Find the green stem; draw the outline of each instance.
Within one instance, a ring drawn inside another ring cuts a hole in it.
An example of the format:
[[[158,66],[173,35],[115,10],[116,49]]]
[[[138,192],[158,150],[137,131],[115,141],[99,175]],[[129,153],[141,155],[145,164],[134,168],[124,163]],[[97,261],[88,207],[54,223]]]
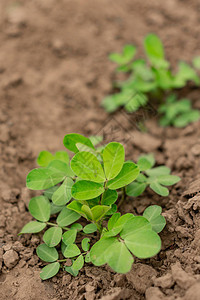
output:
[[[122,194],[120,202],[119,200],[118,208],[121,206],[125,199],[126,194],[125,189],[125,187],[122,188]]]
[[[58,227],[58,225],[54,223],[48,222],[45,223],[48,225],[52,225],[50,226]]]

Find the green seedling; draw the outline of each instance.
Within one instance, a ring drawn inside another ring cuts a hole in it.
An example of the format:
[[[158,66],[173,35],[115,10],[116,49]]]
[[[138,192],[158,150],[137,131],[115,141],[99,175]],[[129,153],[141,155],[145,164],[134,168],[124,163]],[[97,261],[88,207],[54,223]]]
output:
[[[162,166],[154,167],[155,163],[155,160],[152,154],[147,154],[149,155],[144,155],[139,157],[137,164],[138,167],[140,171],[140,173],[134,182],[133,182],[126,187],[126,194],[129,196],[137,197],[143,193],[147,187],[150,187],[153,191],[159,195],[163,196],[167,196],[169,195],[169,191],[167,187],[165,186],[170,186],[175,184],[180,181],[180,177],[174,175],[170,175],[171,171],[168,167],[164,166]]]
[[[147,208],[142,216],[136,216],[130,213],[122,215],[118,212],[118,198],[122,200],[126,186],[138,178],[142,166],[139,160],[138,165],[131,161],[125,161],[125,153],[123,145],[114,141],[102,147],[94,147],[102,140],[95,141],[94,137],[90,139],[78,134],[67,134],[64,139],[64,144],[67,149],[75,153],[71,160],[66,152],[58,152],[54,155],[46,151],[41,152],[38,157],[37,162],[42,167],[34,169],[28,174],[26,182],[29,189],[34,190],[42,190],[43,194],[30,199],[29,211],[36,220],[30,222],[23,227],[20,234],[37,233],[44,230],[43,243],[37,247],[36,252],[40,259],[47,263],[40,273],[41,280],[45,280],[56,275],[61,268],[76,277],[85,263],[92,263],[96,266],[107,264],[116,272],[123,273],[129,272],[135,257],[142,259],[154,256],[161,250],[161,241],[158,233],[165,227],[165,220],[161,213],[161,207],[155,205]],[[66,266],[65,262],[71,258],[71,266]]]
[[[175,89],[179,89],[184,87],[188,81],[193,81],[196,85],[200,85],[200,80],[194,68],[188,64],[182,61],[179,62],[177,73],[172,72],[169,62],[166,60],[163,45],[160,39],[154,34],[148,34],[144,40],[144,49],[148,60],[142,59],[134,59],[136,52],[136,47],[129,45],[124,47],[122,54],[112,53],[109,58],[118,65],[117,71],[129,72],[130,76],[128,80],[123,82],[117,82],[114,87],[120,90],[119,92],[105,98],[102,103],[107,112],[111,113],[123,106],[128,113],[137,111],[140,107],[144,107],[149,100],[154,101],[159,101],[160,103],[164,103],[163,99],[165,94],[170,92]],[[200,58],[196,57],[193,61],[193,65],[196,69],[200,69]]]
[[[162,113],[162,117],[160,119],[160,124],[163,126],[169,126],[171,125],[177,127],[184,127],[190,123],[196,121],[200,118],[200,114],[199,110],[192,109],[190,100],[188,99],[182,99],[178,101],[175,95],[171,95],[166,99],[166,103],[161,105],[158,110],[161,115]]]

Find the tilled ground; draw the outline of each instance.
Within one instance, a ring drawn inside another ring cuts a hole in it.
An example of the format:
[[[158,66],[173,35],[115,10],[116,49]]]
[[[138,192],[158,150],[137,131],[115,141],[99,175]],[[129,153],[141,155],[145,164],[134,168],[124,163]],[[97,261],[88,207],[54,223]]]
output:
[[[128,0],[121,1],[95,0],[82,1],[78,0],[13,1],[1,0],[0,9],[0,109],[0,235],[0,299],[24,300],[47,299],[82,299],[91,300],[95,299],[110,300],[120,299],[175,300],[200,300],[200,140],[199,121],[182,130],[170,128],[164,130],[157,125],[157,111],[148,108],[136,117],[128,115],[120,111],[109,117],[100,106],[101,99],[111,91],[114,74],[114,65],[108,61],[107,54],[113,51],[120,51],[123,45],[129,43],[136,44],[142,56],[142,38],[149,32],[154,32],[160,35],[165,45],[167,54],[174,67],[178,59],[189,61],[198,53],[200,47],[199,30],[199,17],[200,5],[197,1],[187,1],[169,0],[164,2]],[[64,148],[62,142],[64,135],[71,132],[78,132],[87,135],[105,133],[107,141],[117,140],[125,143],[127,158],[135,160],[142,153],[154,152],[158,164],[165,164],[171,168],[174,174],[179,175],[182,180],[171,189],[169,197],[159,197],[149,190],[137,199],[129,198],[121,208],[121,212],[132,212],[140,215],[148,205],[157,204],[162,206],[168,223],[161,236],[163,243],[162,250],[157,257],[147,260],[136,260],[131,272],[126,275],[115,274],[106,266],[98,268],[88,264],[76,279],[61,272],[55,278],[41,283],[39,272],[42,265],[35,253],[36,246],[40,243],[41,237],[36,235],[17,236],[18,231],[32,218],[26,209],[32,193],[25,188],[25,179],[27,174],[36,164],[35,159],[40,150],[56,151]],[[191,86],[183,90],[181,94],[192,99],[195,106],[200,108],[199,91]],[[146,132],[139,131],[141,120],[145,123]]]

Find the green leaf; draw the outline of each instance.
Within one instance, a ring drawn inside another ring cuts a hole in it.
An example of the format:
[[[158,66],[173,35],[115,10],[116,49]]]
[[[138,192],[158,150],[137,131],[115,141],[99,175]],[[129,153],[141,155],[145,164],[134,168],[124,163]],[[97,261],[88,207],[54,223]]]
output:
[[[68,165],[62,161],[58,160],[54,160],[48,165],[47,169],[49,169],[56,173],[63,174],[63,176],[67,176],[70,177],[74,176],[74,174],[69,165]]]
[[[90,247],[90,243],[89,245],[90,239],[88,238],[84,238],[81,243],[81,244],[83,251],[88,251]]]
[[[93,220],[97,222],[105,216],[105,215],[110,209],[110,207],[108,206],[102,205],[98,205],[96,206],[91,209],[93,217]]]
[[[95,243],[91,249],[90,254],[91,260],[94,265],[99,266],[104,265],[102,264],[108,263],[111,268],[115,271],[119,273],[126,273],[130,271],[133,262],[133,258],[129,251],[127,249],[125,245],[117,240],[117,238],[112,237],[110,238],[104,238]]]
[[[172,185],[180,181],[180,177],[179,176],[171,175],[161,175],[157,177],[157,180],[160,184],[168,186]]]
[[[92,143],[89,138],[84,137],[84,136],[79,134],[71,133],[72,134],[67,134],[64,138],[63,142],[65,147],[71,151],[75,153],[79,152],[79,151],[76,145],[77,143],[81,143],[90,147],[93,149],[95,149]]]
[[[109,231],[104,234],[104,236],[109,237],[115,236],[120,233],[125,226],[125,224],[129,221],[135,217],[133,216],[135,215],[128,213],[124,215],[119,218],[118,219],[113,225],[111,224],[112,225],[111,227],[109,222],[108,226]],[[112,227],[111,231],[109,228]]]
[[[36,252],[39,258],[44,261],[47,262],[52,262],[56,261],[59,257],[58,253],[56,249],[57,248],[51,248],[49,247],[45,244],[41,244],[36,248]]]
[[[116,272],[121,273],[126,273],[130,271],[134,260],[131,254],[128,250],[124,243],[120,242],[116,240],[116,242],[112,244],[112,245],[106,252],[107,257],[108,255],[108,260],[107,262],[112,269]]]
[[[126,187],[126,194],[129,196],[136,197],[142,194],[145,190],[147,186],[147,184],[138,182],[134,182],[130,184]]]
[[[76,145],[80,153],[81,152],[88,152],[92,154],[96,157],[98,156],[98,153],[93,149],[83,144],[79,143],[76,144]]]
[[[200,69],[200,56],[198,56],[194,58],[192,62],[194,67],[197,69]]]
[[[44,223],[39,222],[35,221],[32,221],[28,223],[24,226],[19,234],[32,233],[37,233],[43,230],[46,226],[46,224]]]
[[[76,277],[78,275],[79,271],[80,270],[76,270],[71,267],[73,266],[68,266],[70,267],[66,266],[65,269],[65,271],[72,275],[72,276]]]
[[[146,230],[144,231],[140,231],[127,235],[124,240],[125,244],[132,253],[137,257],[141,259],[149,258],[156,255],[160,250],[161,248],[161,242],[160,238],[157,234],[157,233],[151,230]]]
[[[141,216],[138,216],[134,217],[134,216],[126,221],[124,225],[122,230],[120,234],[120,236],[124,239],[129,235],[134,233],[135,235],[138,231],[140,233],[143,231],[150,231],[152,227],[151,226],[150,222],[145,218]]]
[[[165,218],[161,215],[160,215],[162,211],[161,207],[156,205],[152,205],[154,206],[150,206],[144,211],[143,216],[144,217],[150,222],[152,226],[152,230],[158,233],[162,231],[166,224]]]
[[[42,196],[39,196],[32,198],[29,203],[29,210],[32,216],[36,219],[43,222],[47,222],[49,220],[50,216],[51,209],[49,200],[46,197]]]
[[[44,191],[44,196],[45,196],[50,200],[52,200],[52,197],[54,193],[59,187],[60,186],[54,186]]]
[[[106,213],[106,217],[107,216],[113,215],[113,213],[117,212],[117,205],[116,204],[112,204],[110,210]]]
[[[59,206],[53,205],[55,204],[51,202],[50,204],[51,206],[51,215],[56,214],[61,211],[64,207],[65,206]]]
[[[165,187],[164,187],[157,182],[154,182],[150,184],[150,187],[153,191],[162,196],[168,196],[169,194],[169,192],[167,188]]]
[[[48,166],[49,163],[53,160],[54,160],[54,156],[48,151],[41,151],[38,156],[37,160],[37,164],[42,167],[44,167]]]
[[[164,51],[162,43],[158,36],[154,34],[149,34],[145,37],[144,42],[144,47],[147,55],[150,61],[155,67],[162,68],[167,68],[168,66],[168,62],[165,61],[164,56]]]
[[[72,224],[70,228],[73,229],[74,229],[79,232],[80,231],[84,228],[83,227],[82,225],[78,223],[73,223],[75,224]]]
[[[40,273],[40,277],[43,281],[44,280],[48,279],[56,275],[58,272],[60,268],[60,263],[56,262],[49,264],[43,268],[41,272]]]
[[[97,226],[93,223],[87,225],[83,228],[83,232],[87,234],[93,233],[93,232],[97,231]]]
[[[82,255],[80,255],[73,263],[72,267],[74,270],[78,270],[82,269],[82,268],[84,265],[84,259]]]
[[[104,188],[102,184],[94,182],[92,182],[84,180],[81,180],[77,182],[72,186],[72,195],[75,199],[80,200],[87,200],[92,199],[98,196],[104,192]]]
[[[116,238],[112,237],[110,238],[103,238],[101,239],[93,245],[90,251],[90,255],[91,261],[95,266],[99,266],[104,265],[107,261],[106,250],[107,250],[116,242]]]
[[[85,262],[87,263],[91,262],[90,253],[89,251],[85,256]]]
[[[199,77],[194,69],[188,64],[182,61],[180,62],[179,63],[179,69],[176,75],[175,74],[174,83],[174,87],[175,87],[179,88],[184,86],[185,85],[187,81],[191,80],[195,82],[195,84],[199,85],[200,81]]]
[[[143,155],[139,157],[137,164],[140,170],[140,171],[144,171],[149,169],[153,167],[155,163],[155,160],[153,155],[151,154],[146,154],[148,155]]]
[[[34,169],[31,171],[29,173],[26,179],[26,187],[32,190],[41,190],[50,188],[55,185],[61,182],[64,178],[65,177],[63,173],[59,173],[54,171],[54,170],[46,168],[42,168],[44,169]]]
[[[71,210],[72,210],[76,212],[82,216],[86,218],[87,218],[87,217],[83,211],[82,212],[82,207],[83,205],[79,202],[75,200],[73,201],[69,204],[66,206]]]
[[[71,163],[71,167],[75,174],[81,178],[87,180],[93,181],[99,183],[106,181],[103,169],[100,163],[96,157],[96,156],[91,153],[83,151],[78,153],[72,158]]]
[[[119,143],[113,142],[111,143],[109,143],[105,148],[103,152],[103,160],[105,173],[106,177],[108,180],[112,179],[118,175],[121,170],[123,166],[125,157],[125,153],[123,145]]]
[[[54,154],[56,155],[52,155],[49,151],[41,151],[37,159],[37,164],[42,167],[47,167],[51,161],[55,160],[60,160],[68,164],[69,162],[69,155],[64,151],[59,151]]]
[[[77,256],[81,253],[80,250],[76,244],[69,244],[66,248],[64,252],[64,256],[67,258],[71,258]]]
[[[114,189],[118,189],[125,186],[129,184],[134,180],[136,179],[139,173],[139,169],[138,169],[137,165],[132,162],[125,162],[120,172],[115,178],[108,181],[108,188],[113,190]]]
[[[142,171],[147,170],[151,168],[151,164],[146,158],[143,157],[139,158],[139,159],[137,163],[138,166],[141,172]]]
[[[57,151],[54,156],[55,158],[55,160],[59,160],[67,164],[68,164],[70,159],[68,153],[65,151]]]
[[[93,215],[91,209],[88,205],[83,205],[81,208],[82,211],[85,215],[87,219],[92,220],[93,220]]]
[[[55,205],[60,206],[64,205],[70,201],[72,197],[71,193],[71,189],[74,183],[72,179],[69,177],[67,177],[62,184],[55,192],[52,197],[52,200]]]
[[[90,136],[89,138],[93,145],[95,146],[102,142],[103,140],[103,136],[102,135],[100,136],[94,135],[96,136]]]
[[[73,223],[79,219],[80,218],[80,214],[77,213],[71,210],[66,207],[64,207],[58,216],[56,220],[57,224],[61,227],[67,226]]]
[[[114,213],[110,219],[109,218],[108,225],[108,230],[113,230],[111,229],[115,226],[114,225],[120,217],[121,214],[119,213]]]
[[[135,55],[136,53],[136,47],[132,45],[125,45],[123,49],[123,50],[122,54],[114,53],[110,54],[109,56],[110,60],[120,65],[125,65],[131,61]]]
[[[67,246],[62,240],[61,243],[61,251],[64,257],[64,252]]]
[[[54,247],[58,245],[60,243],[62,235],[62,229],[59,227],[52,227],[50,228],[45,232],[43,236],[43,240],[48,247]]]
[[[62,239],[65,244],[65,245],[69,245],[74,243],[76,239],[77,234],[77,230],[73,229],[69,229],[71,230],[65,232],[63,235],[63,239]]]
[[[101,204],[104,205],[110,205],[114,204],[117,200],[118,198],[118,194],[116,190],[112,190],[109,189],[105,190],[105,191],[102,196]]]
[[[144,216],[150,223],[151,221],[151,220],[158,216],[162,213],[162,209],[161,207],[156,205],[152,205],[152,206],[147,207],[144,212],[143,214],[143,218]]]
[[[162,175],[169,175],[171,170],[169,170],[171,169],[165,166],[160,166],[149,170],[146,170],[145,173],[149,176],[157,176],[155,177]]]

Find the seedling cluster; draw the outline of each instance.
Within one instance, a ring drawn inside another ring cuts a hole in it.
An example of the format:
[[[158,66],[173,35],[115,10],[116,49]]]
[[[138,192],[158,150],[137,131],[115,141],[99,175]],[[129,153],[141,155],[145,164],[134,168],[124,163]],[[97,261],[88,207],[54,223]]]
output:
[[[42,190],[43,194],[30,199],[29,211],[36,220],[30,222],[23,227],[20,234],[35,233],[45,230],[43,237],[43,243],[37,247],[36,251],[39,258],[48,263],[42,270],[40,274],[41,279],[45,280],[56,275],[61,268],[74,276],[78,275],[80,269],[87,263],[92,263],[96,266],[107,264],[115,271],[121,273],[126,273],[130,270],[135,257],[142,259],[154,256],[161,250],[161,241],[158,233],[165,227],[165,220],[161,213],[161,207],[154,205],[149,207],[144,211],[143,216],[136,216],[131,213],[121,215],[118,211],[118,200],[123,198],[125,190],[128,195],[137,196],[143,192],[147,185],[160,195],[168,195],[168,190],[161,185],[171,185],[180,179],[176,176],[169,175],[170,171],[167,167],[152,168],[155,162],[151,155],[140,157],[137,164],[131,161],[125,161],[125,153],[124,148],[120,143],[112,142],[102,147],[94,148],[98,141],[94,137],[90,139],[78,134],[67,134],[64,139],[64,144],[66,148],[74,153],[71,162],[67,152],[63,151],[56,152],[54,156],[49,151],[42,151],[38,157],[37,162],[40,167],[32,170],[27,177],[27,187],[32,190]],[[69,258],[72,262],[71,267],[64,264]],[[148,176],[147,178],[142,172]]]
[[[191,109],[191,105],[188,104],[188,100],[181,100],[180,102],[174,97],[172,102],[171,97],[164,101],[166,95],[168,95],[172,90],[182,88],[186,85],[188,81],[193,81],[196,85],[200,85],[200,80],[195,68],[200,69],[200,57],[196,57],[193,61],[193,67],[182,61],[179,62],[177,72],[172,72],[170,64],[165,58],[164,49],[161,40],[154,34],[148,34],[144,40],[144,47],[147,58],[147,60],[141,59],[134,59],[136,52],[136,47],[131,45],[126,45],[123,50],[122,54],[114,53],[110,54],[110,59],[118,65],[117,71],[122,72],[127,72],[131,75],[128,80],[123,82],[117,82],[114,87],[120,91],[105,98],[102,103],[107,112],[113,112],[120,107],[123,106],[127,112],[135,112],[141,107],[145,106],[149,100],[153,101],[157,100],[162,105],[158,111],[163,114],[161,121],[161,125],[173,125],[178,127],[182,127],[193,121],[199,119],[200,115],[199,111],[195,111]],[[186,108],[189,116],[185,114]],[[178,121],[174,120],[178,115]],[[172,110],[178,110],[173,113]]]

